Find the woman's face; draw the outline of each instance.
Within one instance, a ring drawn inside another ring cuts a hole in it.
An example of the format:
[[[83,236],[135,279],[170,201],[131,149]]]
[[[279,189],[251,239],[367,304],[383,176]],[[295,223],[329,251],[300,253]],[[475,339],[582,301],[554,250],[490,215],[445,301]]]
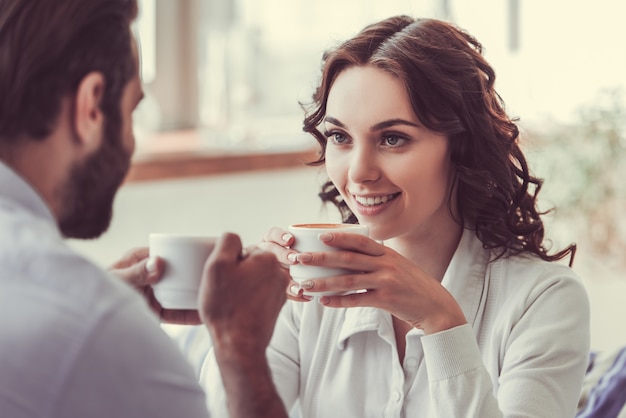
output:
[[[323,127],[327,137],[326,167],[329,177],[361,224],[369,226],[371,238],[382,240],[403,236],[421,239],[426,239],[448,228],[454,221],[449,211],[448,203],[453,174],[450,161],[447,137],[429,130],[420,123],[411,106],[408,94],[401,81],[388,72],[369,66],[354,66],[342,71],[332,85],[327,102],[327,110]]]

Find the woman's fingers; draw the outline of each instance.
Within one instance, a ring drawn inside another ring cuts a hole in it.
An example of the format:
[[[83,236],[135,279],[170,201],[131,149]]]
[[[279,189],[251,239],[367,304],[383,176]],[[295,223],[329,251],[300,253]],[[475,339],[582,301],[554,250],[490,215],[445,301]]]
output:
[[[342,232],[327,232],[319,235],[320,241],[329,246],[352,251],[373,256],[381,256],[385,254],[386,247],[382,244],[364,235]]]
[[[308,266],[320,266],[332,268],[341,268],[353,271],[362,272],[370,272],[381,268],[381,257],[364,254],[351,251],[336,251],[332,252],[313,252],[299,253],[296,258],[298,263]]]
[[[339,308],[366,306],[376,306],[377,299],[373,296],[374,292],[363,292],[361,293],[356,293],[347,295],[335,296],[323,296],[319,298],[319,303],[328,307]]]
[[[360,291],[376,289],[382,284],[380,278],[374,274],[362,273],[355,273],[316,279],[306,280],[299,284],[299,287],[305,291],[313,293],[322,292],[333,292]]]
[[[258,247],[263,250],[273,253],[281,264],[286,268],[290,265],[297,263],[296,258],[297,252],[289,248],[294,243],[294,238],[287,230],[275,227],[269,230],[265,235],[262,242],[258,244]]]
[[[334,247],[339,251],[309,252],[297,253],[295,257],[295,261],[303,265],[343,268],[356,271],[365,272],[372,271],[380,267],[380,262],[379,258],[387,253],[387,248],[383,245],[365,236],[356,234],[346,233],[333,233],[321,233],[319,239],[329,246]]]
[[[265,235],[263,238],[263,241],[268,242],[273,242],[279,245],[284,246],[288,246],[292,245],[294,241],[294,237],[287,230],[280,228],[276,227],[272,227]]]
[[[288,287],[286,292],[287,298],[294,301],[303,302],[307,302],[312,300],[312,296],[305,295],[303,294],[304,290],[297,282],[291,280]]]

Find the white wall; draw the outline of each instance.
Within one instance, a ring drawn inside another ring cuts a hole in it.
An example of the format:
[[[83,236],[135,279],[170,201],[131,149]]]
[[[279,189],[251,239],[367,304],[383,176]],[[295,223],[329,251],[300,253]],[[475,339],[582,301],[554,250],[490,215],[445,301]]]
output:
[[[180,180],[129,184],[122,187],[116,200],[114,218],[110,230],[100,240],[84,242],[72,241],[73,246],[105,268],[131,247],[146,245],[149,232],[171,232],[217,234],[226,231],[239,233],[245,244],[253,244],[261,240],[264,233],[272,226],[287,226],[292,223],[314,221],[339,220],[338,212],[332,208],[323,209],[317,196],[321,179],[318,168],[300,168],[294,169]],[[576,258],[575,269],[582,277],[589,292],[592,308],[592,348],[597,349],[607,349],[626,344],[626,329],[622,323],[626,315],[626,280],[622,279],[619,271],[606,265],[600,265],[586,257],[581,248]]]
[[[306,168],[205,177],[190,179],[126,184],[120,190],[116,199],[111,227],[100,239],[93,241],[73,241],[72,245],[102,266],[107,266],[129,248],[146,245],[149,232],[172,232],[215,235],[228,231],[238,233],[245,245],[257,243],[271,226],[287,226],[292,223],[331,219],[339,220],[338,213],[331,208],[324,209],[317,195],[321,181],[318,168]]]

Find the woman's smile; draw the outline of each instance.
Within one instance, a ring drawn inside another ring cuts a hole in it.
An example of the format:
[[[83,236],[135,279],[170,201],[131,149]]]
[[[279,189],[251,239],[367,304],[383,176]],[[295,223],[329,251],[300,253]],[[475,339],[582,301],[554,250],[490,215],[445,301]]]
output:
[[[353,197],[360,205],[368,207],[377,206],[384,204],[396,198],[401,193],[396,193],[392,194],[379,196],[365,196],[353,195]]]
[[[355,66],[342,71],[334,82],[329,94],[324,126],[327,138],[327,144],[325,156],[327,173],[348,206],[360,222],[368,225],[371,236],[380,239],[410,235],[425,236],[426,231],[440,231],[453,222],[448,203],[452,181],[452,170],[449,157],[447,137],[425,128],[414,113],[404,85],[393,75],[383,70],[369,66]]]
[[[348,206],[350,207],[357,217],[370,217],[379,215],[389,209],[400,195],[402,193],[392,193],[394,194],[363,195],[351,194],[352,200]]]

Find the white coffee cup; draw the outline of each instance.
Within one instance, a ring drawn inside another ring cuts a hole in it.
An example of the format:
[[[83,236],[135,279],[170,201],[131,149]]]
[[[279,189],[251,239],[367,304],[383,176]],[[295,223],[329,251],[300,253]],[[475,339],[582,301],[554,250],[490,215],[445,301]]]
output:
[[[299,253],[304,252],[330,252],[343,251],[341,249],[327,245],[319,239],[319,235],[323,233],[334,232],[350,233],[368,236],[368,229],[366,225],[352,224],[330,223],[310,223],[306,224],[294,224],[288,227],[289,232],[294,236],[295,240],[294,244],[291,248]],[[352,273],[355,271],[339,268],[331,268],[327,267],[303,265],[298,263],[290,266],[290,274],[295,282],[300,283],[309,279],[316,279]],[[322,292],[310,292],[304,291],[303,294],[313,296],[318,296],[344,294],[355,293],[353,292],[334,292],[330,291]]]
[[[165,260],[165,269],[160,281],[152,286],[155,297],[164,309],[198,309],[198,293],[202,277],[204,264],[215,246],[216,237],[174,234],[152,233],[149,237],[149,248],[150,256],[157,256]]]

